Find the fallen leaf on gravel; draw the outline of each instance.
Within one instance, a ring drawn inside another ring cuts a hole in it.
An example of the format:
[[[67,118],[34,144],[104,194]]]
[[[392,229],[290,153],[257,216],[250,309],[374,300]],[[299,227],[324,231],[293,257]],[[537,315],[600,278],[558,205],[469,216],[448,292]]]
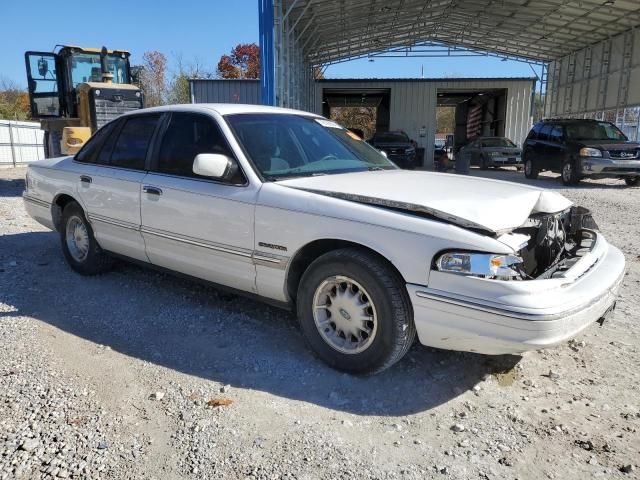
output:
[[[207,401],[207,405],[212,407],[227,406],[232,405],[233,401],[229,399],[211,399]]]
[[[75,418],[69,419],[66,424],[77,426],[85,425],[88,421],[88,417],[77,417]]]

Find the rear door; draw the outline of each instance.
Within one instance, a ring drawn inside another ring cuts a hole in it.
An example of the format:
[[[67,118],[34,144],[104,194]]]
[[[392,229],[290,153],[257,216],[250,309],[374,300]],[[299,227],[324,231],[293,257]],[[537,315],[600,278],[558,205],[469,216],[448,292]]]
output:
[[[554,124],[550,134],[550,139],[548,149],[548,168],[557,171],[561,171],[566,155],[566,150],[565,137],[563,127],[561,124]]]
[[[141,200],[142,230],[148,257],[153,264],[219,284],[255,293],[255,267],[253,263],[255,202],[258,190],[257,186],[248,184],[240,170],[236,178],[223,182],[194,174],[192,168],[195,157],[200,153],[216,153],[235,158],[216,120],[210,115],[188,112],[172,112],[164,132],[157,143],[158,147],[153,159],[151,170],[144,180]]]
[[[125,117],[115,123],[100,147],[99,152],[90,160],[92,164],[78,179],[80,193],[98,242],[102,248],[128,257],[148,262],[140,229],[141,225],[140,203],[142,179],[146,176],[146,164],[150,146],[155,132],[158,127],[161,114],[145,114]]]
[[[60,117],[62,113],[61,97],[59,87],[57,65],[58,56],[50,52],[37,52],[31,51],[25,53],[25,60],[27,75],[31,114],[32,118]]]
[[[538,161],[539,168],[549,169],[552,164],[549,160],[550,152],[551,148],[550,144],[551,138],[551,132],[553,128],[553,124],[545,123],[541,129],[536,142],[535,151],[536,158]]]

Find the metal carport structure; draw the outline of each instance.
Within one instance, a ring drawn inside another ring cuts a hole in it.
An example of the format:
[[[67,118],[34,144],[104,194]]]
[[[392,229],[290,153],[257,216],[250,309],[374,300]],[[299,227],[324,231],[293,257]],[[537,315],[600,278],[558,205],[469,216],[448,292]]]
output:
[[[617,112],[633,105],[640,105],[640,35],[635,30],[640,24],[640,0],[305,0],[259,0],[263,103],[306,109],[313,109],[313,72],[332,64],[369,56],[429,56],[436,47],[445,55],[485,54],[543,65],[540,81],[545,98],[547,116],[577,115],[613,109]]]

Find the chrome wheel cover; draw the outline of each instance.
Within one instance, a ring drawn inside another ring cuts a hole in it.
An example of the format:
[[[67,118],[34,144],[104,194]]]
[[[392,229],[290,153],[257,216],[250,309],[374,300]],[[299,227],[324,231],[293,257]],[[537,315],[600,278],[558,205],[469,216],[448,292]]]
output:
[[[347,276],[332,276],[323,281],[316,289],[313,300],[313,314],[315,325],[324,341],[335,350],[345,354],[357,354],[363,352],[371,345],[375,338],[378,324],[375,306],[368,292],[357,282]]]
[[[65,236],[66,244],[71,257],[78,262],[83,262],[88,256],[90,244],[89,234],[83,219],[74,215],[67,222]]]

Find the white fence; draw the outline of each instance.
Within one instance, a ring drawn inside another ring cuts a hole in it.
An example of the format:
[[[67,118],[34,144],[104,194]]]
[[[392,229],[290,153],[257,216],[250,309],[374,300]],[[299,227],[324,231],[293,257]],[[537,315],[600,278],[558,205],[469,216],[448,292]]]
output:
[[[0,166],[14,166],[31,162],[45,158],[44,147],[43,145],[44,133],[40,128],[40,124],[36,122],[24,122],[18,121],[0,120]]]

